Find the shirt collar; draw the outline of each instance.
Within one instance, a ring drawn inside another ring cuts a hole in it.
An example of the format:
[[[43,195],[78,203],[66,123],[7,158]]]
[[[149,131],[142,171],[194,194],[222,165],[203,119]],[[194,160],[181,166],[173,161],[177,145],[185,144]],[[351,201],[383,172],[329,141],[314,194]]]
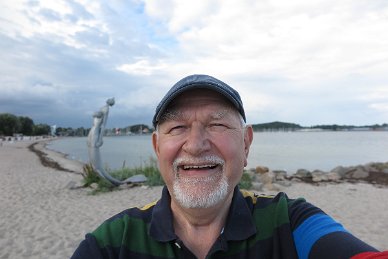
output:
[[[153,209],[149,232],[150,236],[157,240],[157,241],[166,242],[177,239],[176,233],[174,233],[172,213],[170,205],[171,203],[171,199],[170,195],[166,186],[163,187],[161,199],[157,202]]]
[[[232,202],[224,229],[223,234],[226,240],[232,240],[237,241],[246,239],[256,233],[256,227],[253,220],[252,213],[238,187],[237,186],[234,190]],[[156,204],[153,209],[152,218],[150,224],[150,228],[149,233],[151,237],[158,241],[165,242],[176,240],[178,238],[174,232],[172,213],[170,206],[171,198],[166,185],[163,189],[161,199]]]
[[[246,239],[256,233],[256,227],[253,219],[252,212],[253,208],[249,208],[247,202],[240,191],[238,187],[239,186],[235,186],[234,192],[231,206],[229,212],[224,230],[224,233],[226,240],[232,240],[237,241]]]

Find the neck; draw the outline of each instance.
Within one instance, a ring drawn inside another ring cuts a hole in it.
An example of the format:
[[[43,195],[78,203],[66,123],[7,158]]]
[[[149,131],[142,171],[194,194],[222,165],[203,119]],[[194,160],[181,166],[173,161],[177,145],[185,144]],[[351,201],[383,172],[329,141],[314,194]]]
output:
[[[173,215],[173,223],[175,232],[187,247],[199,258],[205,258],[212,246],[219,236],[225,224],[233,196],[233,191],[228,194],[225,200],[210,208],[183,208],[172,198],[171,203],[171,207]]]

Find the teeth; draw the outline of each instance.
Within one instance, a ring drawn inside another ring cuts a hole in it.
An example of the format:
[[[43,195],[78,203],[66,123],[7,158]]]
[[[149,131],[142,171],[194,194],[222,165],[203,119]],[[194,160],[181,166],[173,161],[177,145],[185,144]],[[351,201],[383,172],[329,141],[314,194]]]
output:
[[[191,165],[193,166],[183,166],[183,169],[187,170],[190,169],[199,169],[208,168],[212,168],[216,166],[214,165],[203,165],[197,166]]]

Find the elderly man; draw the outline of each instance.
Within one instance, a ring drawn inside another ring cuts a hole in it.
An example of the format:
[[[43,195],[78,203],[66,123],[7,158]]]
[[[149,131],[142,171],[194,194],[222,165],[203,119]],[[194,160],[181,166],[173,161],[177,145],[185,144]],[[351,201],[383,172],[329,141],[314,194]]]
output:
[[[253,136],[252,127],[245,125],[246,120],[243,105],[238,92],[220,80],[206,75],[192,75],[183,79],[173,86],[157,106],[153,121],[156,130],[152,137],[153,146],[159,162],[160,170],[166,185],[159,201],[141,208],[133,208],[125,211],[106,221],[83,241],[75,252],[72,258],[319,258],[365,258],[369,256],[388,256],[386,253],[379,253],[373,248],[353,236],[340,225],[318,208],[301,199],[291,200],[282,192],[275,197],[259,196],[248,192],[240,191],[237,185],[243,173]]]

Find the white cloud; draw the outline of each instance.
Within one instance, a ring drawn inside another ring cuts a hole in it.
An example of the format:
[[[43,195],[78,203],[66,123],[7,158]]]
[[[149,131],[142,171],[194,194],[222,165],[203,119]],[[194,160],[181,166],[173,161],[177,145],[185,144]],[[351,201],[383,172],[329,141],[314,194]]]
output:
[[[143,59],[131,64],[123,64],[121,65],[116,67],[117,70],[130,74],[135,75],[150,75],[158,71],[160,71],[166,68],[166,64],[164,64],[160,62],[156,62],[156,64],[152,64],[155,63],[150,61],[151,60],[145,60]]]
[[[148,109],[144,114],[150,114],[153,106],[171,85],[184,76],[195,73],[210,74],[229,83],[241,92],[250,121],[283,120],[300,123],[324,120],[351,120],[362,125],[366,121],[380,122],[386,120],[388,52],[388,3],[384,0],[318,0],[314,1],[302,0],[291,1],[281,0],[249,1],[227,0],[196,1],[166,0],[145,1],[139,0],[124,1],[62,0],[20,1],[16,0],[0,3],[0,88],[10,101],[13,94],[19,97],[26,93],[33,98],[49,97],[55,99],[56,93],[60,93],[60,100],[52,100],[59,108],[63,105],[88,105],[99,102],[111,96],[119,96],[117,102],[123,109],[122,114],[134,107],[139,110]],[[144,122],[151,119],[144,117]]]
[[[380,112],[382,112],[386,114],[388,117],[388,103],[386,102],[382,103],[374,103],[369,105],[369,107]]]
[[[364,95],[358,97],[362,100],[367,100],[380,101],[385,100],[388,105],[388,86],[384,86],[386,87],[377,87],[373,88],[370,90]]]
[[[162,11],[158,8],[162,1],[154,1],[145,3],[149,14],[158,19],[165,20],[171,33],[175,34],[187,59],[185,63],[192,62],[193,66],[205,64],[214,67],[215,63],[222,64],[221,68],[225,74],[240,73],[241,64],[245,64],[244,70],[253,73],[271,74],[276,73],[292,79],[333,78],[352,73],[373,73],[374,69],[380,69],[387,66],[388,54],[386,50],[388,43],[388,37],[385,33],[388,29],[388,5],[380,1],[382,6],[376,8],[369,2],[361,0],[355,1],[301,1],[289,3],[285,1],[246,1],[229,0],[221,2],[215,1],[197,2],[189,1],[172,1],[169,10]]]

